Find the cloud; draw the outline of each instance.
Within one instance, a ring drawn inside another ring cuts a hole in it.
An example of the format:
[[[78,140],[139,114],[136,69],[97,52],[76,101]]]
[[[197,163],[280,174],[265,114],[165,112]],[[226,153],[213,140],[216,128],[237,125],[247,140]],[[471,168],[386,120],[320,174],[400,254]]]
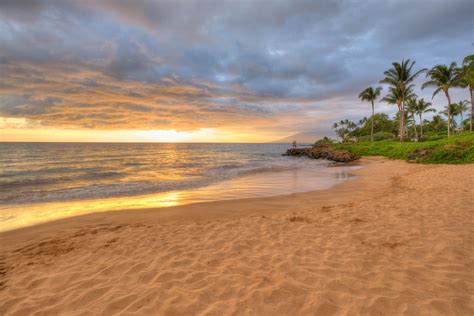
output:
[[[5,0],[0,3],[0,116],[27,120],[43,126],[114,129],[166,129],[189,130],[204,128],[251,126],[255,129],[299,131],[304,130],[327,130],[331,124],[326,121],[360,117],[368,114],[368,107],[357,99],[358,92],[370,84],[376,84],[392,61],[407,58],[416,59],[418,67],[427,67],[460,59],[472,52],[473,4],[470,0],[366,1],[347,0],[335,1],[159,1],[139,0],[135,1],[49,0],[21,1]],[[455,97],[464,98],[463,92],[455,92]],[[429,97],[427,90],[419,94]]]

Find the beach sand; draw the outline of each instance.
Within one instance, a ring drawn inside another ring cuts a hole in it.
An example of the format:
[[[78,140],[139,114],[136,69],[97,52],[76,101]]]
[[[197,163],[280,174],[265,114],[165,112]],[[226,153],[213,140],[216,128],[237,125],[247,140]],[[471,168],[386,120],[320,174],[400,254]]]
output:
[[[99,213],[52,222],[0,234],[0,315],[96,314],[189,315],[198,314],[213,315],[234,314],[257,315],[401,315],[473,315],[474,309],[474,165],[420,165],[382,159],[364,159],[365,167],[355,172],[359,176],[329,190],[265,198],[205,203],[160,209]]]

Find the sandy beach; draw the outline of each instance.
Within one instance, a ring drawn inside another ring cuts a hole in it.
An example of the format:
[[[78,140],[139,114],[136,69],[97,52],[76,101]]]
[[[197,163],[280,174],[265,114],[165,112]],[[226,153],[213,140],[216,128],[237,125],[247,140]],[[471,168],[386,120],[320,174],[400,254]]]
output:
[[[274,197],[203,203],[159,209],[97,213],[52,222],[0,234],[0,315],[85,315],[89,314],[156,315],[270,315],[472,315],[474,311],[474,165],[421,165],[376,158],[363,160],[365,167],[355,172],[358,177],[328,190]]]

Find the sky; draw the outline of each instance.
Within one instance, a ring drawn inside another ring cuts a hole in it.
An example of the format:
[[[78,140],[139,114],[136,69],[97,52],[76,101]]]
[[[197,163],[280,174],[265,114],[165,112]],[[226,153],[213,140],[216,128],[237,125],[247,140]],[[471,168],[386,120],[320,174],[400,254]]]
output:
[[[412,0],[358,1],[354,0],[288,1],[269,0],[201,1],[184,0],[166,1],[136,0],[0,0],[0,141],[149,141],[262,142],[275,140],[299,132],[310,132],[317,136],[332,135],[331,123],[347,118],[355,121],[370,114],[370,105],[357,99],[359,92],[370,85],[377,86],[392,62],[407,59],[415,60],[417,69],[455,61],[459,64],[465,56],[474,53],[474,2],[470,0]],[[421,97],[431,100],[432,89],[419,90],[424,79],[420,77],[415,92]],[[393,115],[397,107],[379,102],[375,110]],[[453,102],[469,98],[467,90],[454,89]],[[442,109],[447,102],[441,94],[433,99],[434,108]]]

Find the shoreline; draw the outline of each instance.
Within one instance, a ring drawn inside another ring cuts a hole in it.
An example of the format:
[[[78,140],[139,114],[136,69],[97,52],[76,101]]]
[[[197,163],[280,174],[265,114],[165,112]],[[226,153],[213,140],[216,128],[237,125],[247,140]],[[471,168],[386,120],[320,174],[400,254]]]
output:
[[[310,159],[302,159],[307,161],[308,165],[303,165],[293,168],[260,171],[241,174],[229,179],[222,180],[193,188],[172,190],[168,191],[127,196],[123,196],[89,199],[75,199],[67,201],[54,201],[42,203],[31,203],[11,205],[10,207],[0,208],[0,234],[6,232],[64,219],[98,213],[147,210],[189,205],[193,204],[263,198],[327,190],[351,178],[354,171],[359,168],[363,167],[363,163],[354,163],[322,164],[317,162],[309,166]]]
[[[124,313],[135,314],[306,314],[338,315],[343,314],[450,314],[465,315],[474,313],[473,294],[474,243],[472,202],[474,177],[474,165],[422,165],[371,157],[362,159],[366,167],[354,171],[356,177],[326,190],[263,198],[209,202],[155,209],[116,211],[83,215],[0,233],[0,314],[60,313],[77,314],[85,313],[106,314]]]
[[[315,200],[319,197],[328,200],[313,201],[317,203],[325,201],[329,204],[341,199],[340,194],[347,190],[350,190],[357,185],[349,185],[346,189],[345,185],[358,180],[364,174],[363,170],[371,165],[387,161],[389,159],[382,157],[367,157],[360,160],[345,163],[329,164],[327,168],[348,167],[360,167],[360,169],[350,170],[348,180],[335,184],[328,189],[324,189],[270,196],[220,200],[199,202],[160,207],[118,209],[81,214],[40,223],[5,231],[0,231],[0,243],[3,238],[9,238],[9,235],[36,234],[44,230],[78,228],[89,223],[106,224],[119,224],[129,221],[139,222],[145,220],[151,220],[155,224],[176,223],[211,220],[222,218],[229,218],[263,212],[279,212],[289,207],[293,200],[310,198]],[[234,208],[235,203],[241,206],[252,206],[256,208],[248,211],[227,212],[228,208]],[[266,210],[269,204],[276,208],[272,210]]]

